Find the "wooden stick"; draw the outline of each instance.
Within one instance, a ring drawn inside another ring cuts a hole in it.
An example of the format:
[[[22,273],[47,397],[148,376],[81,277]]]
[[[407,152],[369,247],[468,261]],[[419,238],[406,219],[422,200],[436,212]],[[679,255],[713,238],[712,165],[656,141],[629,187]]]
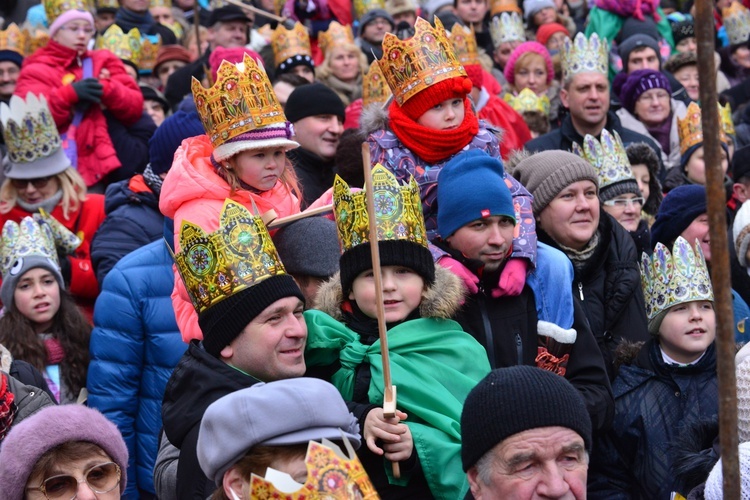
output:
[[[369,237],[371,252],[372,268],[375,284],[377,320],[383,370],[384,386],[384,397],[383,410],[385,418],[391,418],[395,416],[396,408],[396,387],[392,385],[390,367],[387,333],[383,300],[383,294],[382,279],[375,212],[369,147],[366,141],[362,146],[362,153],[369,227]],[[400,468],[398,462],[392,462],[393,477],[400,478]]]
[[[308,217],[319,216],[331,213],[333,209],[333,205],[330,204],[322,206],[313,209],[309,209],[296,214],[281,218],[277,218],[276,212],[272,210],[262,215],[262,217],[269,229],[275,229],[283,227],[297,221]],[[266,220],[266,215],[273,211],[273,216]]]
[[[243,3],[238,0],[225,0],[226,2],[258,15],[264,16],[270,19],[274,20],[278,22],[283,23],[288,20],[287,18],[276,15],[263,10],[253,6],[249,5]]]

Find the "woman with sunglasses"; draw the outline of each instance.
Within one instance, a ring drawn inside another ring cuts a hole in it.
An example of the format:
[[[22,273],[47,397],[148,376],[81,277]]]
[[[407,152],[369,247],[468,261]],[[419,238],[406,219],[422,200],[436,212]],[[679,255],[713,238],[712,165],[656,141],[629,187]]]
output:
[[[109,500],[121,498],[126,485],[128,457],[128,451],[119,430],[98,411],[79,405],[49,406],[11,429],[0,450],[0,484],[2,488],[2,498],[6,500],[51,500],[90,499]]]

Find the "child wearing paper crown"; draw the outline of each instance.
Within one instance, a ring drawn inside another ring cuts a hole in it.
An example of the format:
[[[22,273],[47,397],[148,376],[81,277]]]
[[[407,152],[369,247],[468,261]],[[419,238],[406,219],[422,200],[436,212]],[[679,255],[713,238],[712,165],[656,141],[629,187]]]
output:
[[[383,297],[393,383],[397,386],[396,417],[384,418],[382,406],[384,392],[383,371],[377,317],[377,301],[370,253],[369,226],[365,192],[351,193],[348,185],[337,176],[334,186],[334,210],[343,253],[340,260],[340,273],[322,286],[313,309],[304,312],[308,330],[308,338],[305,356],[308,370],[330,380],[338,388],[359,421],[365,443],[358,454],[381,497],[454,499],[463,497],[469,487],[461,467],[459,422],[464,399],[473,386],[490,371],[485,349],[450,318],[456,313],[463,299],[463,289],[459,279],[447,270],[435,266],[427,242],[416,180],[403,187],[389,171],[379,165],[372,171],[380,256],[382,269]],[[392,478],[390,461],[400,462],[401,479]]]

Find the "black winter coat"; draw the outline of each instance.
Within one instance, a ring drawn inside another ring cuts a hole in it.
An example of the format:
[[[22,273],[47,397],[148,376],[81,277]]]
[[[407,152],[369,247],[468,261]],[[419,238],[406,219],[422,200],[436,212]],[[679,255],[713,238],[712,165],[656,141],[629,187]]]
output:
[[[300,185],[301,186],[303,198],[301,206],[303,210],[319,198],[324,192],[332,187],[334,182],[335,174],[333,169],[334,165],[334,161],[326,161],[317,155],[301,147],[289,151],[287,155],[293,166]]]
[[[106,111],[104,112],[107,122],[108,131],[118,158],[122,166],[108,174],[106,182],[111,183],[129,179],[136,173],[142,173],[149,162],[149,141],[157,127],[149,115],[144,112],[139,120],[128,128]]]

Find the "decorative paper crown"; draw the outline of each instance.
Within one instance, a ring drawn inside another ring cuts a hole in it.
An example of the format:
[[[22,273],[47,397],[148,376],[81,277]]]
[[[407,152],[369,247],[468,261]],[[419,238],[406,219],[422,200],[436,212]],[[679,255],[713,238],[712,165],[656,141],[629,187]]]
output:
[[[181,251],[173,257],[194,307],[199,314],[217,303],[270,277],[286,273],[265,225],[260,216],[252,215],[245,207],[227,199],[224,204],[219,216],[219,228],[214,232],[208,234],[191,222],[183,221],[180,231],[179,238]]]
[[[49,157],[61,150],[61,140],[54,121],[48,107],[46,99],[42,94],[37,98],[34,94],[28,93],[25,101],[19,96],[13,95],[8,104],[0,103],[0,119],[3,129],[3,137],[8,148],[8,153],[11,163],[18,164],[25,164]]]
[[[353,44],[354,40],[351,25],[343,26],[335,21],[330,23],[328,30],[324,32],[319,33],[318,40],[321,51],[326,54],[333,48],[336,46],[346,44]]]
[[[747,42],[750,37],[750,11],[739,2],[732,2],[730,6],[722,10],[723,21],[729,41],[729,45],[735,45]]]
[[[386,102],[392,94],[383,74],[377,61],[373,61],[370,66],[369,71],[363,76],[363,106],[367,106],[374,103],[382,104]]]
[[[115,10],[119,9],[119,0],[95,0],[96,8],[98,9],[102,9],[106,8],[111,9],[115,9]]]
[[[374,9],[385,9],[385,4],[384,0],[354,0],[354,18],[359,19],[367,12]]]
[[[41,207],[38,212],[32,215],[33,219],[40,225],[45,225],[50,229],[55,248],[65,254],[73,254],[78,247],[82,244],[82,240],[78,236],[68,229],[59,221],[53,217]]]
[[[22,32],[18,26],[14,23],[12,23],[4,30],[0,31],[0,50],[7,50],[17,52],[18,54],[25,55],[26,45],[26,32]]]
[[[282,475],[270,468],[265,479],[253,474],[251,477],[250,494],[249,498],[260,500],[316,500],[339,499],[378,499],[379,497],[359,459],[349,443],[345,440],[348,456],[344,454],[338,446],[324,439],[322,444],[314,441],[309,442],[305,462],[307,470],[307,480],[298,491],[286,492],[284,486],[294,486],[299,484],[289,480],[289,475]],[[269,476],[277,476],[275,481],[269,480]],[[285,484],[280,484],[285,479]]]
[[[43,0],[44,8],[49,26],[63,13],[70,10],[83,10],[91,13],[94,9],[91,0]]]
[[[371,170],[378,241],[397,240],[413,242],[427,247],[428,243],[422,211],[419,187],[413,177],[408,184],[402,186],[391,172],[379,163]],[[366,194],[364,190],[352,193],[347,183],[336,175],[333,188],[333,197],[334,211],[342,252],[369,241],[369,219],[367,209]]]
[[[161,7],[172,8],[172,0],[151,0],[150,3],[150,8]]]
[[[158,51],[161,46],[161,35],[142,35],[141,44],[141,53],[140,58],[137,64],[141,74],[147,74],[151,73],[156,62]]]
[[[25,37],[24,56],[28,56],[34,53],[37,49],[47,45],[50,39],[48,32],[41,29],[35,30],[33,35],[25,28],[22,33]]]
[[[265,72],[249,55],[245,54],[242,63],[235,65],[224,60],[219,67],[214,85],[206,90],[197,79],[193,78],[192,91],[199,115],[214,148],[237,136],[255,129],[278,123],[284,123],[286,118]]]
[[[601,73],[607,76],[608,68],[608,44],[606,39],[600,39],[598,34],[594,33],[588,40],[583,33],[578,33],[572,41],[568,38],[565,39],[561,54],[561,60],[564,80],[578,73],[591,72]]]
[[[682,237],[678,237],[674,244],[672,252],[662,243],[657,243],[652,257],[644,253],[641,262],[641,275],[647,315],[649,322],[661,313],[678,304],[692,301],[707,300],[713,301],[713,294],[710,279],[702,249],[699,244],[695,244],[695,249]]]
[[[626,151],[619,134],[614,130],[611,134],[604,128],[601,133],[601,139],[597,140],[594,136],[587,134],[584,139],[583,149],[575,142],[572,146],[573,152],[584,158],[593,165],[597,173],[600,189],[624,181],[635,181]]]
[[[506,93],[504,97],[505,99],[515,111],[519,113],[528,112],[539,112],[549,117],[550,109],[550,103],[549,98],[545,95],[539,96],[528,87],[521,90],[517,96],[514,96],[510,93]]]
[[[120,27],[116,24],[112,24],[97,40],[96,45],[96,49],[104,49],[108,50],[121,59],[129,61],[138,66],[141,58],[142,44],[140,31],[136,28],[132,28],[128,33],[124,33]]]
[[[526,36],[522,18],[520,14],[513,12],[503,12],[498,16],[493,17],[490,27],[491,37],[495,49],[501,44],[505,42],[519,41],[520,42],[526,41]]]
[[[687,109],[685,117],[677,119],[680,144],[680,152],[682,156],[691,147],[703,142],[703,137],[701,117],[701,108],[695,102],[691,102]],[[720,131],[720,140],[726,144],[729,142],[722,123]],[[720,111],[721,115],[721,108],[719,105]]]
[[[491,0],[490,5],[490,15],[494,17],[497,14],[504,12],[514,12],[518,14],[522,14],[522,11],[518,4],[516,0]]]
[[[736,133],[732,117],[732,111],[731,106],[728,102],[722,107],[719,103],[719,111],[721,124],[721,128],[726,135],[735,137]]]
[[[283,63],[288,62],[296,56],[306,56],[311,57],[312,53],[309,35],[306,28],[301,23],[295,22],[293,29],[289,30],[280,22],[277,28],[272,32],[270,41],[274,54],[274,63],[277,68]]]
[[[450,35],[450,39],[456,56],[461,64],[465,67],[469,65],[482,65],[479,58],[476,40],[473,30],[456,23],[452,28]]]
[[[2,248],[0,252],[0,266],[4,277],[17,265],[20,270],[22,266],[23,258],[32,255],[46,257],[59,269],[59,264],[54,242],[54,238],[49,226],[45,224],[38,224],[32,217],[26,216],[18,223],[9,219],[2,228]]]
[[[440,20],[436,17],[434,28],[420,16],[415,23],[415,35],[404,41],[387,32],[382,43],[383,56],[379,61],[380,67],[398,104],[402,105],[416,94],[432,85],[444,80],[467,75],[455,54]]]

